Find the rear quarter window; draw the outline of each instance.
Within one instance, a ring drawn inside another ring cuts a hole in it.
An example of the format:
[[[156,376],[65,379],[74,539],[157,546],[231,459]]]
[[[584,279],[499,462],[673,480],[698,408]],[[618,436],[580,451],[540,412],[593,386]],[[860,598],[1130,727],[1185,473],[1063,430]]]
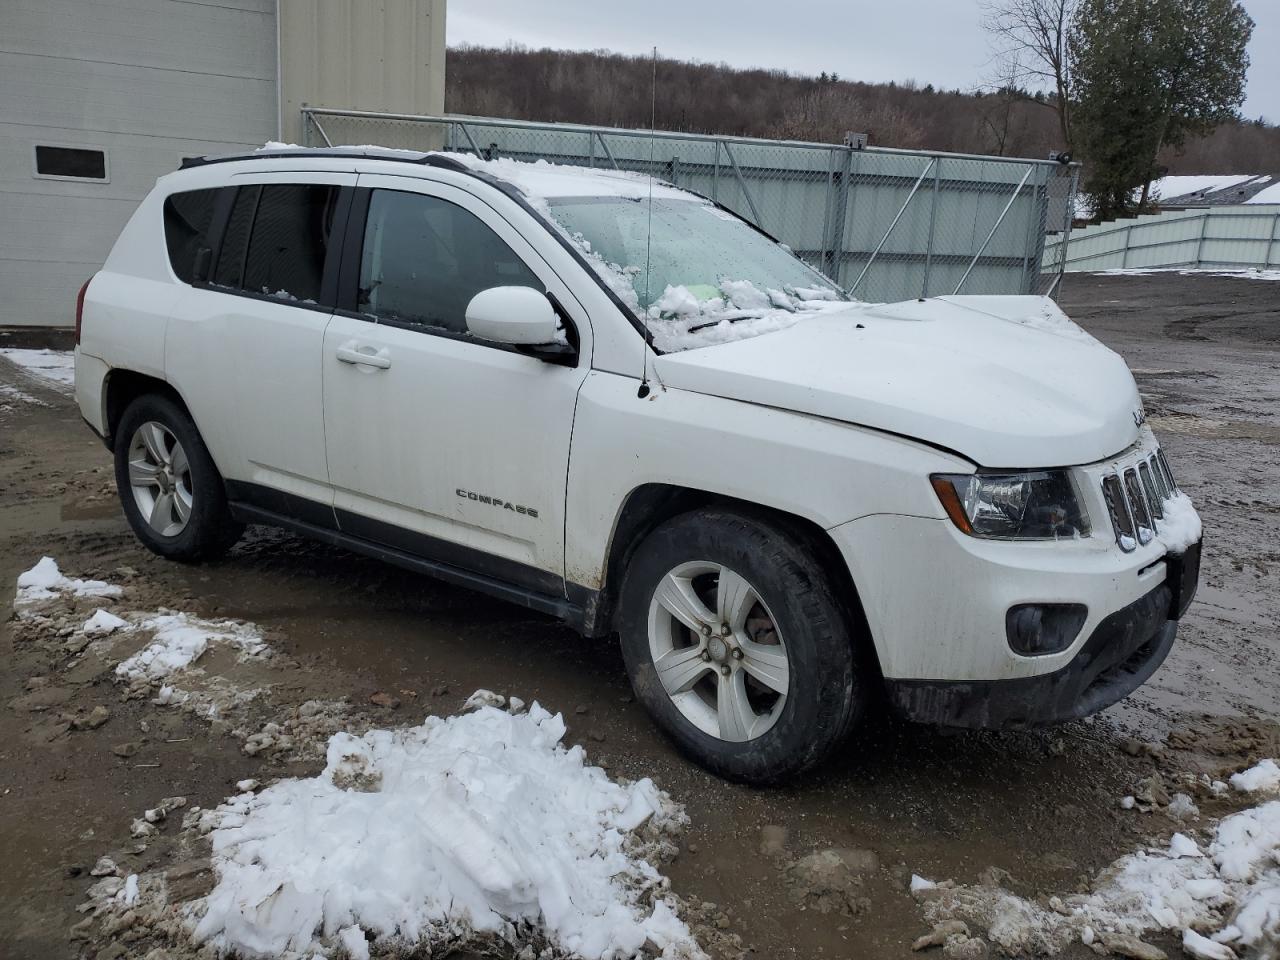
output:
[[[210,227],[219,190],[215,188],[175,193],[166,198],[163,209],[164,230],[169,258],[174,273],[184,282],[189,284],[193,282],[197,259],[200,249],[208,247]]]

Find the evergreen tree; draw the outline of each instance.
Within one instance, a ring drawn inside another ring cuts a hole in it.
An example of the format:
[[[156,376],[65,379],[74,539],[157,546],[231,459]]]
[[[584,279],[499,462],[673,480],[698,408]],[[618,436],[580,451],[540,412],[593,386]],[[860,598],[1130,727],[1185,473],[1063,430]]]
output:
[[[1141,191],[1138,210],[1146,204],[1150,182],[1159,175],[1158,158],[1164,147],[1181,147],[1189,136],[1206,134],[1219,124],[1238,117],[1237,110],[1244,98],[1244,81],[1249,61],[1246,49],[1254,24],[1237,0],[1080,0],[1070,39],[1070,56],[1077,100],[1074,112],[1075,138],[1086,163],[1085,193],[1091,198],[1095,215],[1103,220],[1131,211],[1134,191]]]

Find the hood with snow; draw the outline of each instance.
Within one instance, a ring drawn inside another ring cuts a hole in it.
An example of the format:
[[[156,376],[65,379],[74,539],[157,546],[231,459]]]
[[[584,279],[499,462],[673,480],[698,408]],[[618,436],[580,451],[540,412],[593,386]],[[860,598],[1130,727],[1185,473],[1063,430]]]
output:
[[[954,296],[884,305],[827,303],[770,332],[657,357],[656,368],[666,386],[824,417],[893,433],[957,452],[983,467],[1042,468],[1091,463],[1120,453],[1138,439],[1142,403],[1126,362],[1067,318],[1050,298],[1033,296]]]

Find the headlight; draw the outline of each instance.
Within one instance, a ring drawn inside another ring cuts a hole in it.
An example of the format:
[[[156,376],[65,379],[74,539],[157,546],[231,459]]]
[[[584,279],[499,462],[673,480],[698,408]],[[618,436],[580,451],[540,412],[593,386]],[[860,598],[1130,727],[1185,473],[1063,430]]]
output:
[[[1079,504],[1068,471],[1049,470],[1021,473],[935,474],[930,479],[948,515],[960,530],[975,537],[997,539],[1053,539],[1088,535],[1088,522]]]

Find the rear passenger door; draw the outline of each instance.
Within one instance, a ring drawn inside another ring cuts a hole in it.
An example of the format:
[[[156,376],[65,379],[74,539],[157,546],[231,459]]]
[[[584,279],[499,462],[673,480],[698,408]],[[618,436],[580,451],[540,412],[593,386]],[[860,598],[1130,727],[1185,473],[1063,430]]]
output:
[[[246,174],[237,178],[221,232],[211,237],[214,257],[207,283],[196,287],[178,311],[180,322],[170,324],[166,358],[228,483],[230,497],[327,526],[333,526],[332,497],[327,470],[323,419],[322,346],[335,297],[339,244],[329,242],[341,236],[355,175],[336,173]]]
[[[517,230],[482,200],[455,186],[414,179],[362,174],[352,208],[340,306],[327,331],[324,354],[324,398],[326,437],[338,522],[343,531],[544,594],[562,594],[565,485],[576,394],[590,367],[590,332],[585,313],[562,282]],[[473,295],[494,286],[526,286],[553,294],[581,338],[578,366],[558,366],[467,333],[465,311]]]

